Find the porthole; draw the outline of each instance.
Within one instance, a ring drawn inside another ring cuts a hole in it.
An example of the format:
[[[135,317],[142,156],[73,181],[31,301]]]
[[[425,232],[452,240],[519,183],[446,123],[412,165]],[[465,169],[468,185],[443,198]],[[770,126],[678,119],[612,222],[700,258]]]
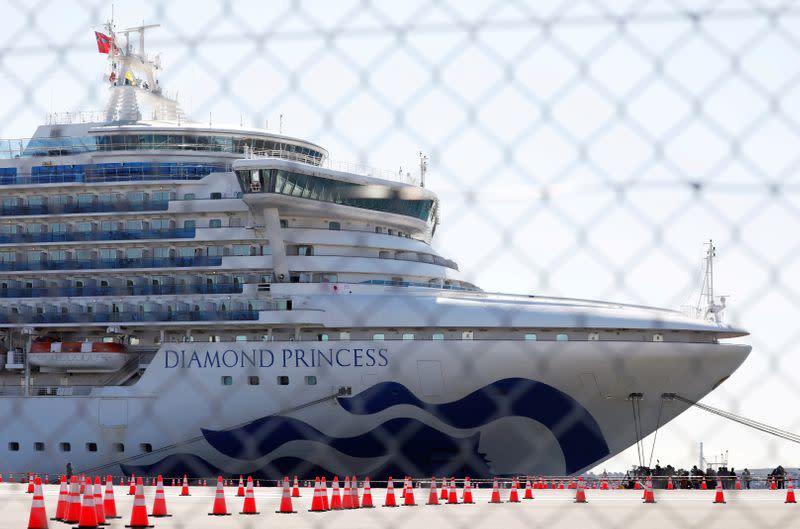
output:
[[[45,443],[43,442],[34,442],[34,451],[41,452],[43,452],[45,449]]]
[[[260,380],[258,376],[248,376],[248,385],[255,386],[259,385],[260,384]]]
[[[221,384],[225,386],[231,386],[232,384],[232,376],[222,376],[221,379]]]
[[[277,376],[277,381],[278,385],[280,385],[284,386],[289,384],[289,377],[287,376]]]
[[[305,376],[305,381],[306,385],[316,385],[317,383],[317,377],[312,375],[313,376]]]
[[[150,443],[142,443],[141,442],[140,447],[141,452],[145,453],[149,453],[153,451],[152,446]]]
[[[17,442],[10,442],[9,441],[8,446],[9,451],[15,451],[15,452],[20,450],[20,444]]]
[[[68,442],[63,442],[59,444],[59,447],[62,452],[70,452],[71,450],[71,444]]]
[[[87,442],[85,446],[87,451],[92,452],[97,452],[97,443],[93,442]]]

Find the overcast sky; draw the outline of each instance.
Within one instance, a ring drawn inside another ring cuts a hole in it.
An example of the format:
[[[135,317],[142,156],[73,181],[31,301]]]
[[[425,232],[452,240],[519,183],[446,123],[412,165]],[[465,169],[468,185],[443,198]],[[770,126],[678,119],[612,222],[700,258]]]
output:
[[[718,249],[717,292],[729,296],[727,320],[749,329],[754,350],[748,361],[705,401],[786,429],[800,431],[798,322],[800,290],[798,174],[800,127],[800,15],[776,2],[689,3],[702,13],[690,18],[679,2],[613,2],[613,13],[595,2],[427,2],[218,2],[188,1],[148,2],[114,1],[118,29],[144,22],[161,24],[146,44],[149,53],[161,52],[165,69],[161,82],[196,120],[277,128],[282,113],[285,132],[326,145],[334,159],[416,172],[420,149],[431,155],[428,186],[440,194],[444,217],[434,245],[459,263],[468,278],[487,290],[607,299],[678,308],[690,301],[697,290],[703,242],[713,237]],[[0,42],[0,137],[29,137],[48,111],[103,108],[105,56],[97,53],[92,32],[110,16],[109,2],[53,2],[30,11],[22,2],[0,2],[4,30]],[[697,461],[697,444],[704,440],[707,454],[728,450],[735,468],[800,464],[798,448],[696,411],[689,411],[660,431],[655,458],[689,467]],[[632,448],[602,466],[619,471],[637,461]]]

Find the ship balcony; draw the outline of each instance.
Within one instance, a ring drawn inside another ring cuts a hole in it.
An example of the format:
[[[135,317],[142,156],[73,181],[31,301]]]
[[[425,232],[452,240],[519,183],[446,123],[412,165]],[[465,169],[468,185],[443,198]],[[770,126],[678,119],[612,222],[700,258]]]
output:
[[[116,241],[162,239],[195,238],[195,229],[166,229],[164,230],[125,230],[81,232],[45,233],[34,233],[0,234],[0,244],[14,244],[60,242],[101,241]]]
[[[162,268],[176,267],[221,266],[223,257],[211,256],[195,256],[190,257],[146,258],[128,258],[106,259],[80,260],[71,259],[57,260],[25,261],[12,261],[0,262],[0,271],[38,271],[61,270],[127,269]]]
[[[208,310],[204,311],[184,310],[166,310],[144,311],[129,310],[120,312],[58,312],[54,307],[50,307],[42,313],[34,313],[30,311],[16,314],[0,314],[0,324],[59,324],[82,323],[111,323],[134,322],[189,322],[220,321],[254,321],[259,319],[259,310]]]
[[[197,180],[215,172],[229,172],[231,168],[230,164],[186,163],[174,162],[157,163],[142,162],[127,162],[123,163],[107,163],[88,165],[68,165],[34,166],[30,174],[10,174],[6,172],[0,172],[0,185],[53,184],[74,183],[119,182],[163,180]]]
[[[110,286],[105,287],[99,286],[69,287],[42,287],[22,288],[18,287],[0,288],[0,298],[24,298],[57,297],[122,296],[178,295],[191,294],[239,294],[243,292],[243,283],[231,283],[221,284],[212,284],[166,285],[162,284],[154,285]]]
[[[154,201],[148,200],[136,202],[125,200],[119,200],[112,203],[78,203],[31,205],[0,205],[0,216],[46,215],[55,214],[104,213],[110,212],[167,211],[169,202],[165,200]]]

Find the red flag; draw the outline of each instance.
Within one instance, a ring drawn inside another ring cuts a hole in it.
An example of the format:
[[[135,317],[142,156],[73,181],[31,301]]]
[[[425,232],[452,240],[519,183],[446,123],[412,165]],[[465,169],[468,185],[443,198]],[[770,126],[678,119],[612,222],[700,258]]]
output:
[[[95,32],[98,50],[99,53],[109,53],[110,48],[112,43],[111,42],[111,38],[108,36],[99,32]]]

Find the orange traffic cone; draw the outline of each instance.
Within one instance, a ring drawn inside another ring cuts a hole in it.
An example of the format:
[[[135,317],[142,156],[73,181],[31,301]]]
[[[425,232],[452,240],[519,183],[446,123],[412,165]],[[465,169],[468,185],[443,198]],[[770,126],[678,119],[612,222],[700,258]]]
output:
[[[183,478],[182,486],[180,496],[190,496],[189,487],[187,478],[186,473]]]
[[[390,476],[387,483],[386,493],[385,500],[383,506],[386,507],[398,507],[396,500],[394,489],[393,480],[391,476]]]
[[[96,511],[97,525],[100,526],[109,525],[106,521],[105,511],[104,509],[102,491],[100,477],[96,475],[93,490],[93,495],[95,510]]]
[[[667,490],[674,490],[674,485],[671,476],[668,479],[667,486]]]
[[[721,480],[718,479],[717,482],[716,489],[715,498],[713,503],[726,503],[724,496]]]
[[[330,501],[330,510],[338,510],[342,509],[342,504],[339,487],[338,476],[335,476],[333,481],[332,488],[332,493]]]
[[[448,501],[449,497],[448,487],[446,478],[442,478],[442,481],[440,491],[440,500],[444,501],[444,502]]]
[[[403,506],[416,506],[413,485],[411,478],[406,478],[406,486],[404,496],[404,501]]]
[[[42,482],[46,485],[50,484],[49,483],[49,474],[46,473],[45,475],[44,482]]]
[[[149,524],[144,494],[143,481],[141,477],[136,478],[135,491],[135,496],[129,525],[124,526],[130,529],[135,529],[152,528],[153,526]]]
[[[785,503],[796,503],[792,477],[788,476],[786,477],[787,484],[787,493]]]
[[[164,495],[163,480],[161,475],[158,475],[157,481],[157,485],[151,516],[156,518],[161,517],[171,517],[168,513]]]
[[[298,483],[298,478],[296,474],[294,477],[292,493],[292,497],[300,497],[300,491]]]
[[[640,481],[637,479],[635,482],[634,486],[634,490],[641,490],[642,488]]]
[[[342,500],[342,509],[352,509],[352,498],[350,488],[350,480],[349,476],[346,476],[344,486]]]
[[[770,480],[770,490],[776,490],[777,488],[776,480],[775,479],[773,475]]]
[[[34,492],[34,481],[33,476],[32,474],[28,474],[28,481],[26,493],[31,494],[35,493]]]
[[[359,493],[359,487],[357,477],[354,475],[351,480],[351,508],[356,509],[360,508]]]
[[[654,498],[654,494],[652,482],[649,475],[646,480],[645,485],[643,503],[656,503]]]
[[[742,490],[742,485],[741,480],[739,476],[736,477],[735,488],[737,490]]]
[[[128,495],[135,495],[136,493],[137,482],[134,475],[132,473],[131,477],[129,487]]]
[[[469,476],[466,476],[465,479],[463,494],[462,499],[462,503],[467,504],[472,504],[474,503],[472,495],[470,479]]]
[[[212,510],[208,515],[215,516],[226,516],[231,514],[227,512],[224,490],[224,484],[222,476],[218,476],[217,485],[215,493],[215,498]]]
[[[361,508],[374,508],[373,499],[372,499],[370,483],[368,475],[367,477],[366,475],[364,485],[364,491],[362,497],[361,504]]]
[[[576,494],[574,503],[587,503],[585,492],[584,483],[581,477],[577,483],[576,490]]]
[[[324,503],[321,494],[321,485],[319,477],[316,477],[314,490],[310,512],[325,512]]]
[[[239,514],[248,515],[254,515],[261,514],[256,510],[256,506],[254,497],[253,480],[251,476],[248,476],[244,502],[242,510]]]
[[[323,503],[323,507],[325,511],[330,510],[328,498],[327,485],[325,476],[323,476],[321,480],[321,486],[320,495],[322,499]]]
[[[28,529],[48,529],[48,522],[45,507],[40,478],[36,477],[34,484],[34,488],[33,499],[29,516]]]
[[[244,484],[242,475],[240,475],[238,485],[236,497],[244,497],[245,495]]]
[[[83,499],[81,506],[78,528],[83,529],[94,529],[98,528],[97,512],[94,503],[94,491],[89,479],[86,477]]]
[[[703,477],[701,480],[700,489],[703,490],[707,490],[707,483],[705,478]]]
[[[458,504],[457,490],[454,477],[451,477],[449,489],[448,500],[448,504]]]
[[[427,505],[439,505],[439,497],[437,491],[436,484],[436,480],[435,476],[431,479],[431,483],[428,502],[427,501]]]
[[[533,499],[533,495],[531,482],[530,477],[527,477],[525,487],[524,499]]]
[[[65,518],[66,514],[66,510],[68,506],[68,494],[66,478],[63,474],[60,480],[60,485],[58,501],[55,516],[51,520],[61,521]]]
[[[78,523],[80,516],[81,507],[79,491],[80,489],[77,476],[73,476],[71,477],[65,516],[63,522],[71,524]]]
[[[279,509],[276,513],[287,514],[295,513],[292,507],[291,492],[289,484],[289,477],[285,475],[283,483],[283,490],[282,497]]]
[[[497,478],[494,478],[493,484],[493,488],[491,496],[489,503],[502,503]]]
[[[513,478],[512,485],[508,501],[511,503],[519,503],[520,501],[518,493],[518,482],[516,478]]]
[[[103,501],[104,514],[106,519],[114,519],[121,518],[117,514],[113,489],[113,479],[109,474],[106,478],[106,486]]]

